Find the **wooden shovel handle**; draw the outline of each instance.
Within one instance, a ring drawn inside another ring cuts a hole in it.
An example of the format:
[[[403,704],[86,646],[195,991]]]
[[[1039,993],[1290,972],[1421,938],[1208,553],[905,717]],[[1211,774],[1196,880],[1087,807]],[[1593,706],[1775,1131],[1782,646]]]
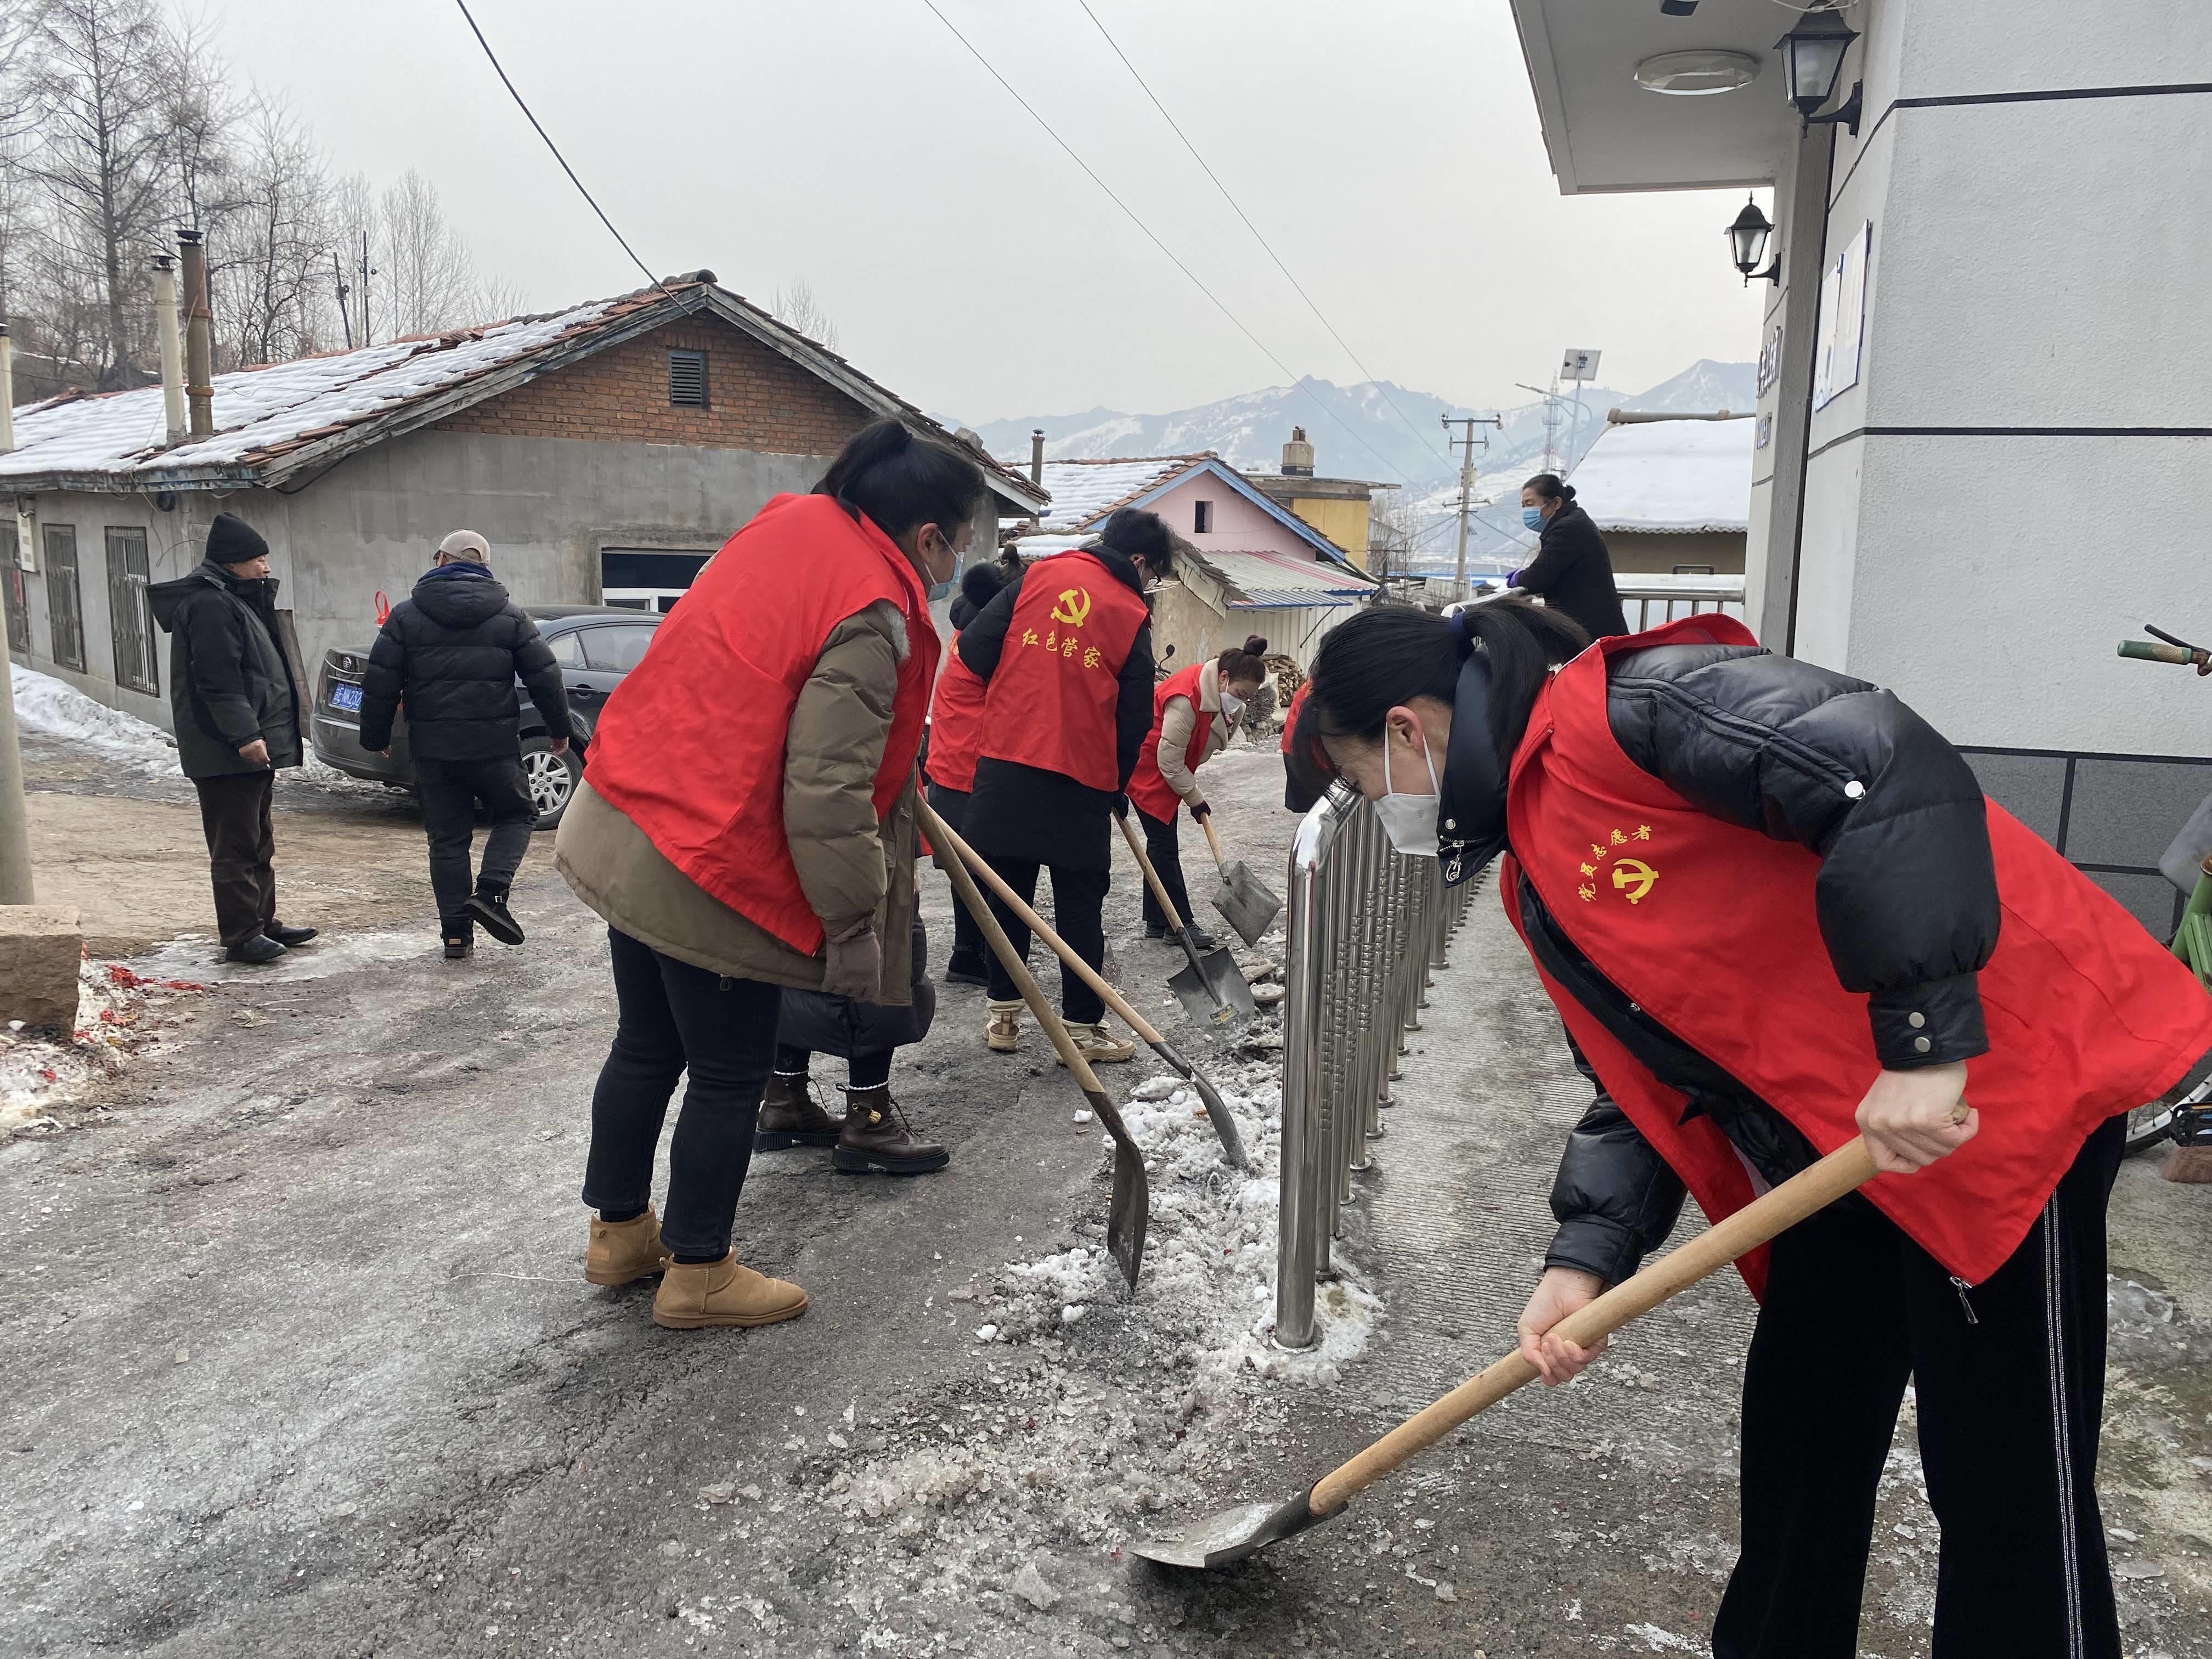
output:
[[[1863,1137],[1855,1139],[1615,1286],[1552,1328],[1577,1346],[1587,1347],[1871,1179],[1877,1170]],[[1308,1498],[1313,1514],[1325,1515],[1540,1374],[1516,1350],[1416,1414],[1316,1483]]]
[[[932,846],[946,848],[969,867],[1014,914],[1054,951],[1064,965],[1091,988],[1146,1043],[1158,1046],[1163,1040],[1156,1029],[1145,1020],[1121,994],[1056,934],[1025,902],[925,802],[921,804],[921,821]]]
[[[1170,930],[1178,933],[1182,933],[1183,924],[1146,852],[1137,832],[1126,816],[1120,816],[1117,819],[1125,838],[1142,871]]]
[[[1200,819],[1218,869],[1225,873],[1226,860],[1221,843],[1212,824],[1212,815],[1210,811]]]

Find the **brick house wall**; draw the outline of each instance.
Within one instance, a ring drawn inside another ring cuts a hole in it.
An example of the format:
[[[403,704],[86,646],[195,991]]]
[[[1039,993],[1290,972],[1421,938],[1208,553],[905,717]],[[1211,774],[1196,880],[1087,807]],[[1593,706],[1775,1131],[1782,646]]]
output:
[[[750,337],[717,320],[692,320],[632,338],[469,409],[437,425],[434,430],[522,437],[620,441],[796,455],[834,455],[871,415],[862,405]],[[670,405],[669,354],[672,349],[702,350],[707,355],[707,408]]]

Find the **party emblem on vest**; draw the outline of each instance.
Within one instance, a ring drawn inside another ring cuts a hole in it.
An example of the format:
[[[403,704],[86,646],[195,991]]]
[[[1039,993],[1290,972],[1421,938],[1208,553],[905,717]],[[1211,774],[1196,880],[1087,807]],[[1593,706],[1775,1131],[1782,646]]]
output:
[[[1661,873],[1654,866],[1625,850],[1638,843],[1649,843],[1652,837],[1651,825],[1641,824],[1632,832],[1614,828],[1607,841],[1589,843],[1589,859],[1578,866],[1583,882],[1577,888],[1577,896],[1584,903],[1596,902],[1601,893],[1600,875],[1605,874],[1609,890],[1621,894],[1631,906],[1639,904],[1652,890]]]
[[[1051,620],[1079,628],[1086,623],[1093,603],[1086,589],[1072,587],[1060,593],[1057,604],[1050,613]]]

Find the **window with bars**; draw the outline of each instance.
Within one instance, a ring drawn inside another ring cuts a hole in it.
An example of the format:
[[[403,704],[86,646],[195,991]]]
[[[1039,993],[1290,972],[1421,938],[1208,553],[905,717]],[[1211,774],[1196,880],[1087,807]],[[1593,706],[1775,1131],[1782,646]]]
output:
[[[27,587],[23,573],[20,568],[18,532],[15,523],[0,525],[0,593],[4,593],[6,634],[10,654],[18,660],[30,652],[30,631]]]
[[[76,532],[72,526],[48,525],[43,527],[46,574],[54,661],[82,672],[86,666]]]
[[[142,528],[108,527],[106,532],[109,607],[117,684],[153,696],[160,690],[154,630],[148,597],[149,573],[146,532]]]
[[[668,352],[669,374],[669,400],[672,406],[703,409],[708,406],[707,354],[704,350],[672,349]]]

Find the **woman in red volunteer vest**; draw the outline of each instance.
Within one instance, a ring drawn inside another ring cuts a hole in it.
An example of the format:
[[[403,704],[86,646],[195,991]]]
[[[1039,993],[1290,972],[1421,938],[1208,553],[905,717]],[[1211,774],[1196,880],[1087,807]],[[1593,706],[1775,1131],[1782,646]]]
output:
[[[1298,739],[1298,723],[1310,695],[1312,683],[1310,678],[1300,684],[1285,711],[1280,744],[1285,774],[1285,805],[1286,811],[1303,814],[1310,810],[1328,790],[1328,778],[1327,772],[1316,765],[1308,750]]]
[[[1251,635],[1242,648],[1231,647],[1213,659],[1185,667],[1160,684],[1154,692],[1154,715],[1127,792],[1143,828],[1148,854],[1172,903],[1199,951],[1212,950],[1217,943],[1194,919],[1181,865],[1176,811],[1179,800],[1197,821],[1212,811],[1194,776],[1200,766],[1224,750],[1240,722],[1244,705],[1255,696],[1265,674],[1266,639]],[[1156,940],[1170,937],[1165,917],[1147,883],[1142,896],[1146,937]]]
[[[619,1025],[596,1089],[583,1200],[599,1212],[591,1224],[586,1278],[606,1285],[665,1272],[653,1306],[656,1323],[682,1328],[769,1324],[804,1312],[805,1292],[738,1264],[731,1246],[733,1219],[776,1050],[781,988],[805,988],[869,1004],[908,1002],[915,902],[912,775],[939,648],[926,594],[951,575],[983,496],[981,476],[969,461],[886,419],[857,433],[811,495],[776,496],[715,556],[606,706],[556,844],[556,864],[580,898],[608,922]],[[845,1121],[834,1127],[837,1168],[909,1172],[944,1165],[945,1150],[912,1137],[884,1088],[850,1092]],[[690,1077],[672,1146],[665,1219],[648,1203],[656,1147],[674,1085]]]
[[[924,765],[929,805],[956,832],[963,833],[981,738],[987,684],[963,665],[957,651],[946,652],[933,697]],[[980,927],[963,904],[954,904],[953,945],[944,977],[946,983],[983,987],[988,982],[989,951]],[[994,562],[973,566],[963,574],[960,590],[949,606],[949,619],[956,632],[971,623],[1010,579],[1005,565]],[[943,869],[948,849],[933,849],[933,861]]]
[[[988,686],[964,834],[975,848],[1025,901],[1033,896],[1041,872],[1051,871],[1055,931],[1094,969],[1103,965],[1103,906],[1110,884],[1110,816],[1119,808],[1152,720],[1154,673],[1146,584],[1172,574],[1172,542],[1157,514],[1127,507],[1112,515],[1097,543],[1036,562],[1003,590],[958,638],[956,648],[964,667]],[[1061,974],[1061,1008],[1073,1038],[1094,1064],[1130,1060],[1134,1046],[1106,1030],[1103,1000],[1073,973]],[[987,1046],[1001,1054],[1018,1050],[1021,1002],[1011,977],[994,957],[988,969]],[[1027,956],[1030,932],[993,897],[994,913],[1017,950]]]
[[[1933,1644],[1942,1656],[2116,1659],[2120,1649],[2094,1482],[2104,1361],[2105,1206],[2119,1154],[2123,1112],[2181,1079],[2212,1044],[2212,1000],[2101,890],[1983,794],[1964,758],[1894,696],[1858,680],[1759,650],[1739,623],[1705,616],[1590,647],[1564,617],[1509,599],[1446,619],[1401,607],[1363,613],[1329,635],[1318,655],[1308,718],[1337,770],[1372,800],[1400,851],[1442,857],[1447,882],[1463,881],[1502,851],[1501,893],[1597,1094],[1570,1140],[1552,1197],[1559,1227],[1521,1324],[1522,1352],[1555,1384],[1595,1357],[1547,1333],[1667,1238],[1686,1189],[1716,1218],[1863,1132],[1883,1174],[1741,1264],[1762,1299],[1742,1398],[1741,1556],[1712,1631],[1722,1659],[1849,1659],[1855,1640],[1877,1487],[1908,1376],[1916,1389],[1921,1454],[1942,1535]]]

